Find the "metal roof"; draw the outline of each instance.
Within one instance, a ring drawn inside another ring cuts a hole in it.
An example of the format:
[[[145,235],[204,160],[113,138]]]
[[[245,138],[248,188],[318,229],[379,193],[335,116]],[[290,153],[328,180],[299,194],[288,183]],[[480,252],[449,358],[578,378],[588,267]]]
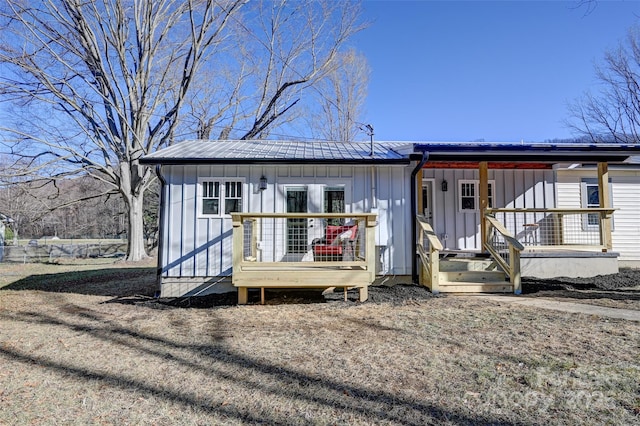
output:
[[[372,156],[369,142],[349,142],[311,141],[253,140],[239,141],[191,140],[182,142],[143,157],[140,161],[145,164],[244,164],[267,163],[292,164],[301,163],[330,164],[408,164],[412,152],[428,152],[428,161],[492,161],[557,163],[562,162],[595,162],[599,161],[618,162],[626,161],[636,165],[637,158],[628,159],[633,156],[640,156],[640,145],[603,143],[598,144],[546,143],[462,142],[375,142]]]
[[[411,144],[395,142],[389,143],[374,143],[373,155],[371,155],[371,145],[367,142],[319,142],[260,140],[233,141],[197,140],[182,142],[143,157],[140,161],[145,164],[243,164],[266,163],[280,163],[371,164],[375,163],[398,164],[409,164],[409,156],[406,152],[408,145],[413,152]]]
[[[488,142],[429,142],[415,144],[415,150],[429,153],[429,160],[436,161],[533,161],[551,163],[562,161],[584,162],[589,161],[624,161],[631,156],[640,154],[640,145],[603,143],[597,144],[551,143],[530,143],[526,142],[516,143]]]

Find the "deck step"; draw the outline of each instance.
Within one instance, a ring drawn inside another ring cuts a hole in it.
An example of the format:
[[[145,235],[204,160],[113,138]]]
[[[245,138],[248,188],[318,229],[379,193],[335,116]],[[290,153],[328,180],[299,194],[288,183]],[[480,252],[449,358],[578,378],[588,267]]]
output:
[[[509,293],[513,292],[513,287],[502,270],[497,269],[496,264],[491,259],[474,257],[466,258],[457,257],[444,259],[440,261],[439,284],[439,291],[445,293]]]
[[[513,293],[513,286],[508,282],[503,281],[478,283],[442,281],[439,284],[439,291],[442,293]]]
[[[439,266],[439,282],[437,291],[444,293],[513,293],[513,285],[509,281],[506,274],[498,267],[495,261],[485,256],[458,256],[456,257],[447,257],[440,259]]]
[[[440,271],[482,271],[495,269],[495,262],[489,259],[483,258],[453,258],[440,259]]]
[[[470,270],[472,271],[440,271],[440,280],[447,282],[470,282],[475,283],[498,282],[507,280],[505,274],[501,271]]]

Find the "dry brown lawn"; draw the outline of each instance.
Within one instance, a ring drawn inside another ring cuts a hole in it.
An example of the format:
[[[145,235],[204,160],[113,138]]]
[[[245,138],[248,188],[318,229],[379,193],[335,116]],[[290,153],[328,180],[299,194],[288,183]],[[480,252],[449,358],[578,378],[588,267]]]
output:
[[[392,424],[413,425],[436,424],[640,424],[640,328],[639,323],[529,308],[466,297],[439,297],[393,304],[342,302],[186,309],[156,304],[124,304],[114,298],[112,286],[119,280],[131,295],[148,289],[153,280],[153,267],[144,272],[134,265],[114,264],[105,266],[117,279],[95,273],[89,276],[94,288],[81,282],[77,271],[31,277],[24,268],[14,276],[15,282],[0,291],[0,424],[187,424]],[[60,292],[67,274],[70,278],[69,292]],[[7,271],[0,263],[0,276]]]

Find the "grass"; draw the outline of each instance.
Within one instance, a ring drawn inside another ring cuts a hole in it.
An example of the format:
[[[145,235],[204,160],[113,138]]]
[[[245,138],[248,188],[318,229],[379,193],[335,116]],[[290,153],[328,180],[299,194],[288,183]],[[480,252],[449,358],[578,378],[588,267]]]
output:
[[[132,276],[140,291],[153,282],[153,268],[143,274],[138,266],[110,262],[103,274],[88,275],[89,284],[82,287],[81,276],[70,274],[68,292],[60,292],[68,272],[55,272],[55,265],[46,265],[37,278],[25,273],[0,293],[0,424],[340,424],[527,424],[636,424],[640,422],[640,353],[640,329],[637,323],[543,310],[467,297],[449,296],[401,304],[341,302],[191,309],[170,308],[164,305],[116,303],[112,286]],[[90,266],[71,265],[70,272],[85,274]]]
[[[109,258],[85,259],[59,258],[55,262],[45,263],[0,263],[0,289],[7,286],[14,290],[34,290],[110,296],[128,296],[136,294],[153,295],[155,288],[155,259],[150,258],[142,262],[126,262]]]

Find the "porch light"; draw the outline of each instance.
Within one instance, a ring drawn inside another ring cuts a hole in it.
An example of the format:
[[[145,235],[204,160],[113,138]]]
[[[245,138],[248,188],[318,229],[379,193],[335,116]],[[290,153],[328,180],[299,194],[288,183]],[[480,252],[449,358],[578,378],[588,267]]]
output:
[[[441,183],[441,189],[443,192],[447,192],[448,190],[448,182],[445,180],[444,179]]]
[[[260,179],[259,184],[259,190],[261,190],[262,191],[267,189],[267,178],[264,176],[263,175]]]

